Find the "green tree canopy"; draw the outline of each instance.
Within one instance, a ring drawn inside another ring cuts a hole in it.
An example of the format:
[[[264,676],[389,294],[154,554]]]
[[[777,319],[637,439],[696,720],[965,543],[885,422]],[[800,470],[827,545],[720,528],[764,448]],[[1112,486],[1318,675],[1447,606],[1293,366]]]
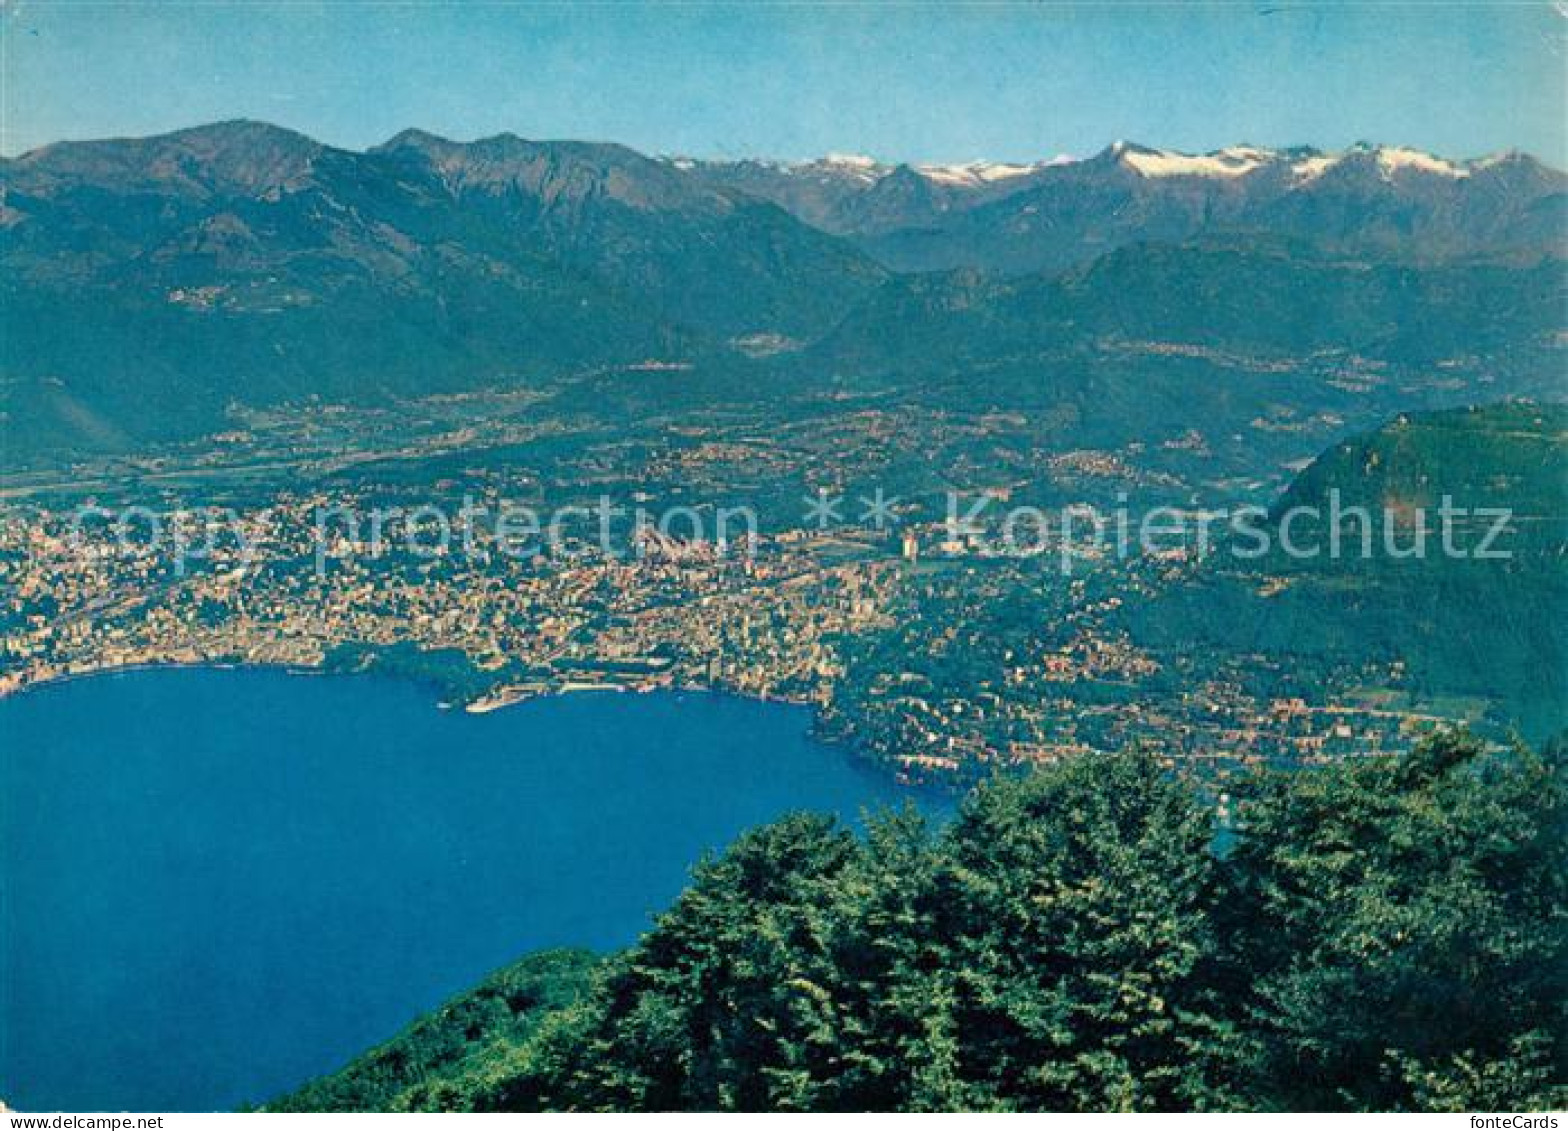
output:
[[[284,1102],[286,1106],[618,1110],[889,1110],[1522,1109],[1568,1102],[1568,810],[1561,750],[1489,749],[1461,733],[1427,739],[1408,755],[1253,774],[1238,786],[1237,820],[1219,849],[1212,807],[1187,783],[1139,752],[1075,759],[979,786],[948,827],[935,831],[914,811],[872,817],[863,837],[827,818],[797,814],[756,830],[696,868],[691,885],[633,948],[603,961],[590,979],[576,959],[518,968],[418,1024],[404,1037]]]

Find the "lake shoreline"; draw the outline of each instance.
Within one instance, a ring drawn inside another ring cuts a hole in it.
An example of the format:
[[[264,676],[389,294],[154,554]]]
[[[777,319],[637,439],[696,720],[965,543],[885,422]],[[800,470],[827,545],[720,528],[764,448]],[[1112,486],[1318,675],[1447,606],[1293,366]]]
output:
[[[952,808],[938,793],[900,787],[885,773],[812,736],[807,713],[703,688],[634,695],[574,690],[483,715],[439,709],[406,678],[291,680],[323,671],[279,665],[164,664],[79,673],[1,703],[0,789],[25,798],[0,844],[13,885],[0,927],[15,940],[0,971],[0,1017],[28,1042],[0,1042],[0,1074],[12,1082],[6,1102],[26,1108],[62,1110],[210,1110],[261,1101],[327,1070],[519,955],[557,945],[612,951],[630,943],[685,884],[692,864],[751,828],[797,811],[828,813],[859,829],[865,813],[915,804],[940,821]],[[83,1038],[80,1019],[107,1011],[120,1020]],[[164,1043],[180,1052],[174,1059],[148,1052]],[[190,1002],[173,1014],[158,1003]]]
[[[940,791],[949,795],[962,794],[970,783],[938,777],[916,777],[877,757],[874,751],[843,726],[825,726],[830,715],[821,704],[807,697],[763,694],[698,683],[677,683],[671,680],[565,680],[495,687],[476,696],[458,695],[452,682],[431,674],[405,670],[388,670],[376,664],[336,667],[325,661],[315,664],[237,660],[141,661],[56,674],[18,685],[9,685],[0,679],[0,702],[51,688],[99,678],[154,671],[275,671],[292,676],[309,677],[374,675],[432,691],[437,709],[477,716],[490,715],[522,704],[559,697],[598,694],[698,693],[754,702],[807,708],[812,712],[810,731],[814,739],[841,749],[856,764],[868,766],[903,788]]]
[[[199,661],[144,661],[57,674],[18,685],[0,686],[0,702],[67,685],[137,673],[169,671],[243,671],[275,672],[295,677],[374,676],[438,692],[435,706],[442,710],[461,709],[465,714],[487,715],[514,706],[543,699],[586,694],[623,694],[696,693],[727,697],[743,701],[810,708],[814,706],[808,698],[749,693],[704,684],[652,683],[571,680],[525,688],[500,688],[471,699],[441,694],[451,690],[441,680],[412,673],[381,670],[374,666],[350,669],[309,664],[203,660]],[[823,740],[837,741],[836,737],[822,732]]]

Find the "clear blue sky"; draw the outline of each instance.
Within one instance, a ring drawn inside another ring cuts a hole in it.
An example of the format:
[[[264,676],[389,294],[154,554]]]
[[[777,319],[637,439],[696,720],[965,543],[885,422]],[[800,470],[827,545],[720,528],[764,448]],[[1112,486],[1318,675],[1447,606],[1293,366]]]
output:
[[[1461,158],[1517,146],[1564,165],[1568,7],[1500,4],[1304,7],[1274,1],[1206,7],[1030,4],[870,5],[601,5],[217,2],[146,4],[0,0],[3,57],[0,149],[9,155],[60,138],[145,134],[234,116],[268,120],[339,145],[361,148],[412,124],[463,140],[506,130],[526,136],[616,139],[648,152],[799,157],[839,150],[901,160],[1018,159],[1093,152],[1118,137],[1193,151],[1242,142],[1338,147],[1360,139],[1406,144]]]

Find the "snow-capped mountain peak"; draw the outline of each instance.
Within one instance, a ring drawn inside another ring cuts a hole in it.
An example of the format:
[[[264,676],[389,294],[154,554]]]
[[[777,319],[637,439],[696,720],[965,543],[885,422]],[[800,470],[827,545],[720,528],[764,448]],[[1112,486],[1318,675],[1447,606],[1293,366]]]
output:
[[[1253,145],[1237,145],[1202,154],[1189,154],[1174,150],[1153,149],[1118,140],[1107,151],[1111,158],[1145,178],[1181,177],[1240,178],[1262,169],[1288,163],[1292,183],[1299,186],[1311,183],[1352,156],[1372,162],[1385,181],[1408,173],[1460,180],[1476,170],[1498,162],[1499,157],[1466,162],[1452,161],[1414,148],[1361,143],[1341,152],[1323,152],[1307,149],[1281,151]]]
[[[1098,160],[1115,162],[1145,178],[1194,177],[1237,179],[1269,167],[1288,169],[1290,183],[1306,186],[1351,157],[1372,164],[1385,180],[1412,174],[1459,180],[1477,171],[1519,156],[1507,152],[1469,161],[1455,161],[1410,147],[1377,145],[1361,142],[1340,151],[1321,151],[1303,147],[1283,150],[1243,143],[1200,154],[1150,147],[1119,139],[1104,150]],[[871,186],[903,167],[933,184],[954,189],[980,188],[1029,176],[1054,167],[1077,163],[1079,159],[1065,154],[1028,163],[979,160],[955,164],[923,163],[900,166],[862,154],[833,152],[809,161],[781,161],[754,159],[737,162],[713,162],[683,157],[665,157],[666,162],[683,171],[729,167],[769,170],[783,174],[812,176]]]
[[[825,172],[845,176],[868,183],[874,183],[892,170],[868,155],[844,153],[830,153],[815,161],[792,166],[792,171]]]
[[[1381,147],[1376,150],[1378,164],[1386,178],[1403,171],[1411,170],[1453,178],[1468,176],[1470,170],[1467,165],[1460,165],[1419,150],[1397,147]]]
[[[1338,164],[1340,160],[1339,156],[1316,154],[1292,163],[1291,168],[1295,184],[1304,184],[1315,180]]]
[[[819,163],[853,169],[872,170],[879,168],[880,164],[875,158],[861,154],[837,153],[828,153],[821,159]]]
[[[1050,159],[1024,164],[979,160],[963,164],[922,164],[914,167],[916,172],[933,183],[956,187],[975,187],[1010,180],[1037,172],[1042,169],[1073,162],[1074,158],[1065,154]]]
[[[1192,155],[1170,150],[1149,150],[1124,144],[1116,156],[1122,163],[1145,177],[1196,176],[1231,178],[1243,176],[1270,163],[1275,158],[1273,152],[1248,146],[1236,146],[1206,154]]]

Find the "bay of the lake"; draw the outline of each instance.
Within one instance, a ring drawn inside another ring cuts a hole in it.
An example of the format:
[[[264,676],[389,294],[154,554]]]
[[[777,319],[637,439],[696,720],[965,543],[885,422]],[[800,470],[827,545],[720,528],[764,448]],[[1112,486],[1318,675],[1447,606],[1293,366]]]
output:
[[[894,786],[889,777],[810,737],[807,709],[700,693],[582,694],[536,700],[480,716],[438,709],[428,688],[378,677],[301,677],[274,670],[167,669],[125,672],[35,689],[0,702],[0,1098],[19,1110],[213,1110],[266,1101],[391,1036],[416,1015],[532,949],[566,945],[608,950],[630,943],[683,885],[691,864],[747,827],[799,809],[835,812],[854,822],[863,807],[913,800],[936,811],[943,801]]]

